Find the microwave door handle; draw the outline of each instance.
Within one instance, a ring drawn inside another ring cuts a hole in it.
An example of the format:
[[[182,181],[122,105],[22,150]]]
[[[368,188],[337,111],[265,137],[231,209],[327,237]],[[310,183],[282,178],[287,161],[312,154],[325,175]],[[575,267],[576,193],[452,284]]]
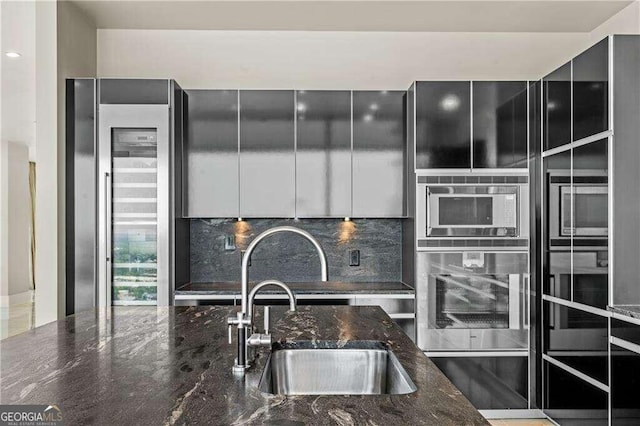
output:
[[[430,236],[431,232],[431,205],[430,205],[432,193],[427,186],[426,193],[426,199],[425,203],[426,203],[425,209],[426,213],[426,236]]]

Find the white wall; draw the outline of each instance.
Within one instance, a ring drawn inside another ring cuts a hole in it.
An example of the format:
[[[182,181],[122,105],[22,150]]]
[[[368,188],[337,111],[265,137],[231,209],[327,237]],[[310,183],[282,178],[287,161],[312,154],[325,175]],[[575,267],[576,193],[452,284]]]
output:
[[[59,242],[64,242],[64,236],[58,230],[59,206],[58,202],[59,176],[58,158],[59,154],[57,132],[57,79],[56,3],[47,1],[36,2],[36,156],[36,222],[35,226],[36,242],[36,262],[35,275],[36,289],[35,296],[36,326],[59,319],[58,299],[60,270],[64,270],[59,265]]]
[[[375,88],[406,89],[413,79],[536,79],[567,59],[589,41],[587,33],[421,33],[365,32],[296,32],[204,31],[163,30],[98,30],[98,75],[102,77],[139,77],[174,78],[185,88],[312,88],[370,89]]]
[[[19,303],[17,295],[21,295],[30,290],[30,214],[28,176],[29,149],[33,150],[35,142],[35,33],[33,29],[35,25],[35,4],[31,2],[0,2],[0,51],[4,53],[10,51],[19,52],[22,56],[18,58],[7,58],[4,54],[0,55],[0,90],[2,94],[0,104],[0,304]]]

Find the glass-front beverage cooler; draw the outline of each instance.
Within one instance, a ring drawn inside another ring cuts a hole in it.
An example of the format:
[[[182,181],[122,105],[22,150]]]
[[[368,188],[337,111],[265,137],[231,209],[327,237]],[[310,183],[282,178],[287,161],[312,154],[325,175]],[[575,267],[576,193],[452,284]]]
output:
[[[170,228],[169,195],[169,110],[167,105],[128,105],[108,104],[99,106],[99,175],[102,180],[99,190],[99,272],[98,301],[100,306],[119,305],[168,305],[169,294],[168,287],[170,263],[169,236]]]

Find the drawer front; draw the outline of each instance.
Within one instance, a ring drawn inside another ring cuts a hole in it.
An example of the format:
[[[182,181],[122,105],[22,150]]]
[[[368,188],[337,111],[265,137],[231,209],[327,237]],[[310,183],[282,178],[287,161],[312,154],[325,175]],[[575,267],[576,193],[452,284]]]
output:
[[[415,300],[406,298],[403,299],[399,298],[386,298],[364,297],[360,297],[356,296],[355,304],[358,306],[380,306],[388,315],[397,314],[415,314]]]

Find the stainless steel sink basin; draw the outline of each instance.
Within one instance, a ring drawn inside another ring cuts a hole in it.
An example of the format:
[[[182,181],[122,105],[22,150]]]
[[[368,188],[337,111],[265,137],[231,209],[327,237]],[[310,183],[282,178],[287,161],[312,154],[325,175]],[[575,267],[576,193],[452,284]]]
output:
[[[395,355],[384,343],[373,341],[360,341],[348,342],[345,346],[339,347],[333,342],[311,341],[300,341],[284,344],[277,343],[273,345],[272,352],[265,366],[259,385],[260,390],[265,393],[291,395],[360,395],[405,394],[417,391],[416,387]]]

